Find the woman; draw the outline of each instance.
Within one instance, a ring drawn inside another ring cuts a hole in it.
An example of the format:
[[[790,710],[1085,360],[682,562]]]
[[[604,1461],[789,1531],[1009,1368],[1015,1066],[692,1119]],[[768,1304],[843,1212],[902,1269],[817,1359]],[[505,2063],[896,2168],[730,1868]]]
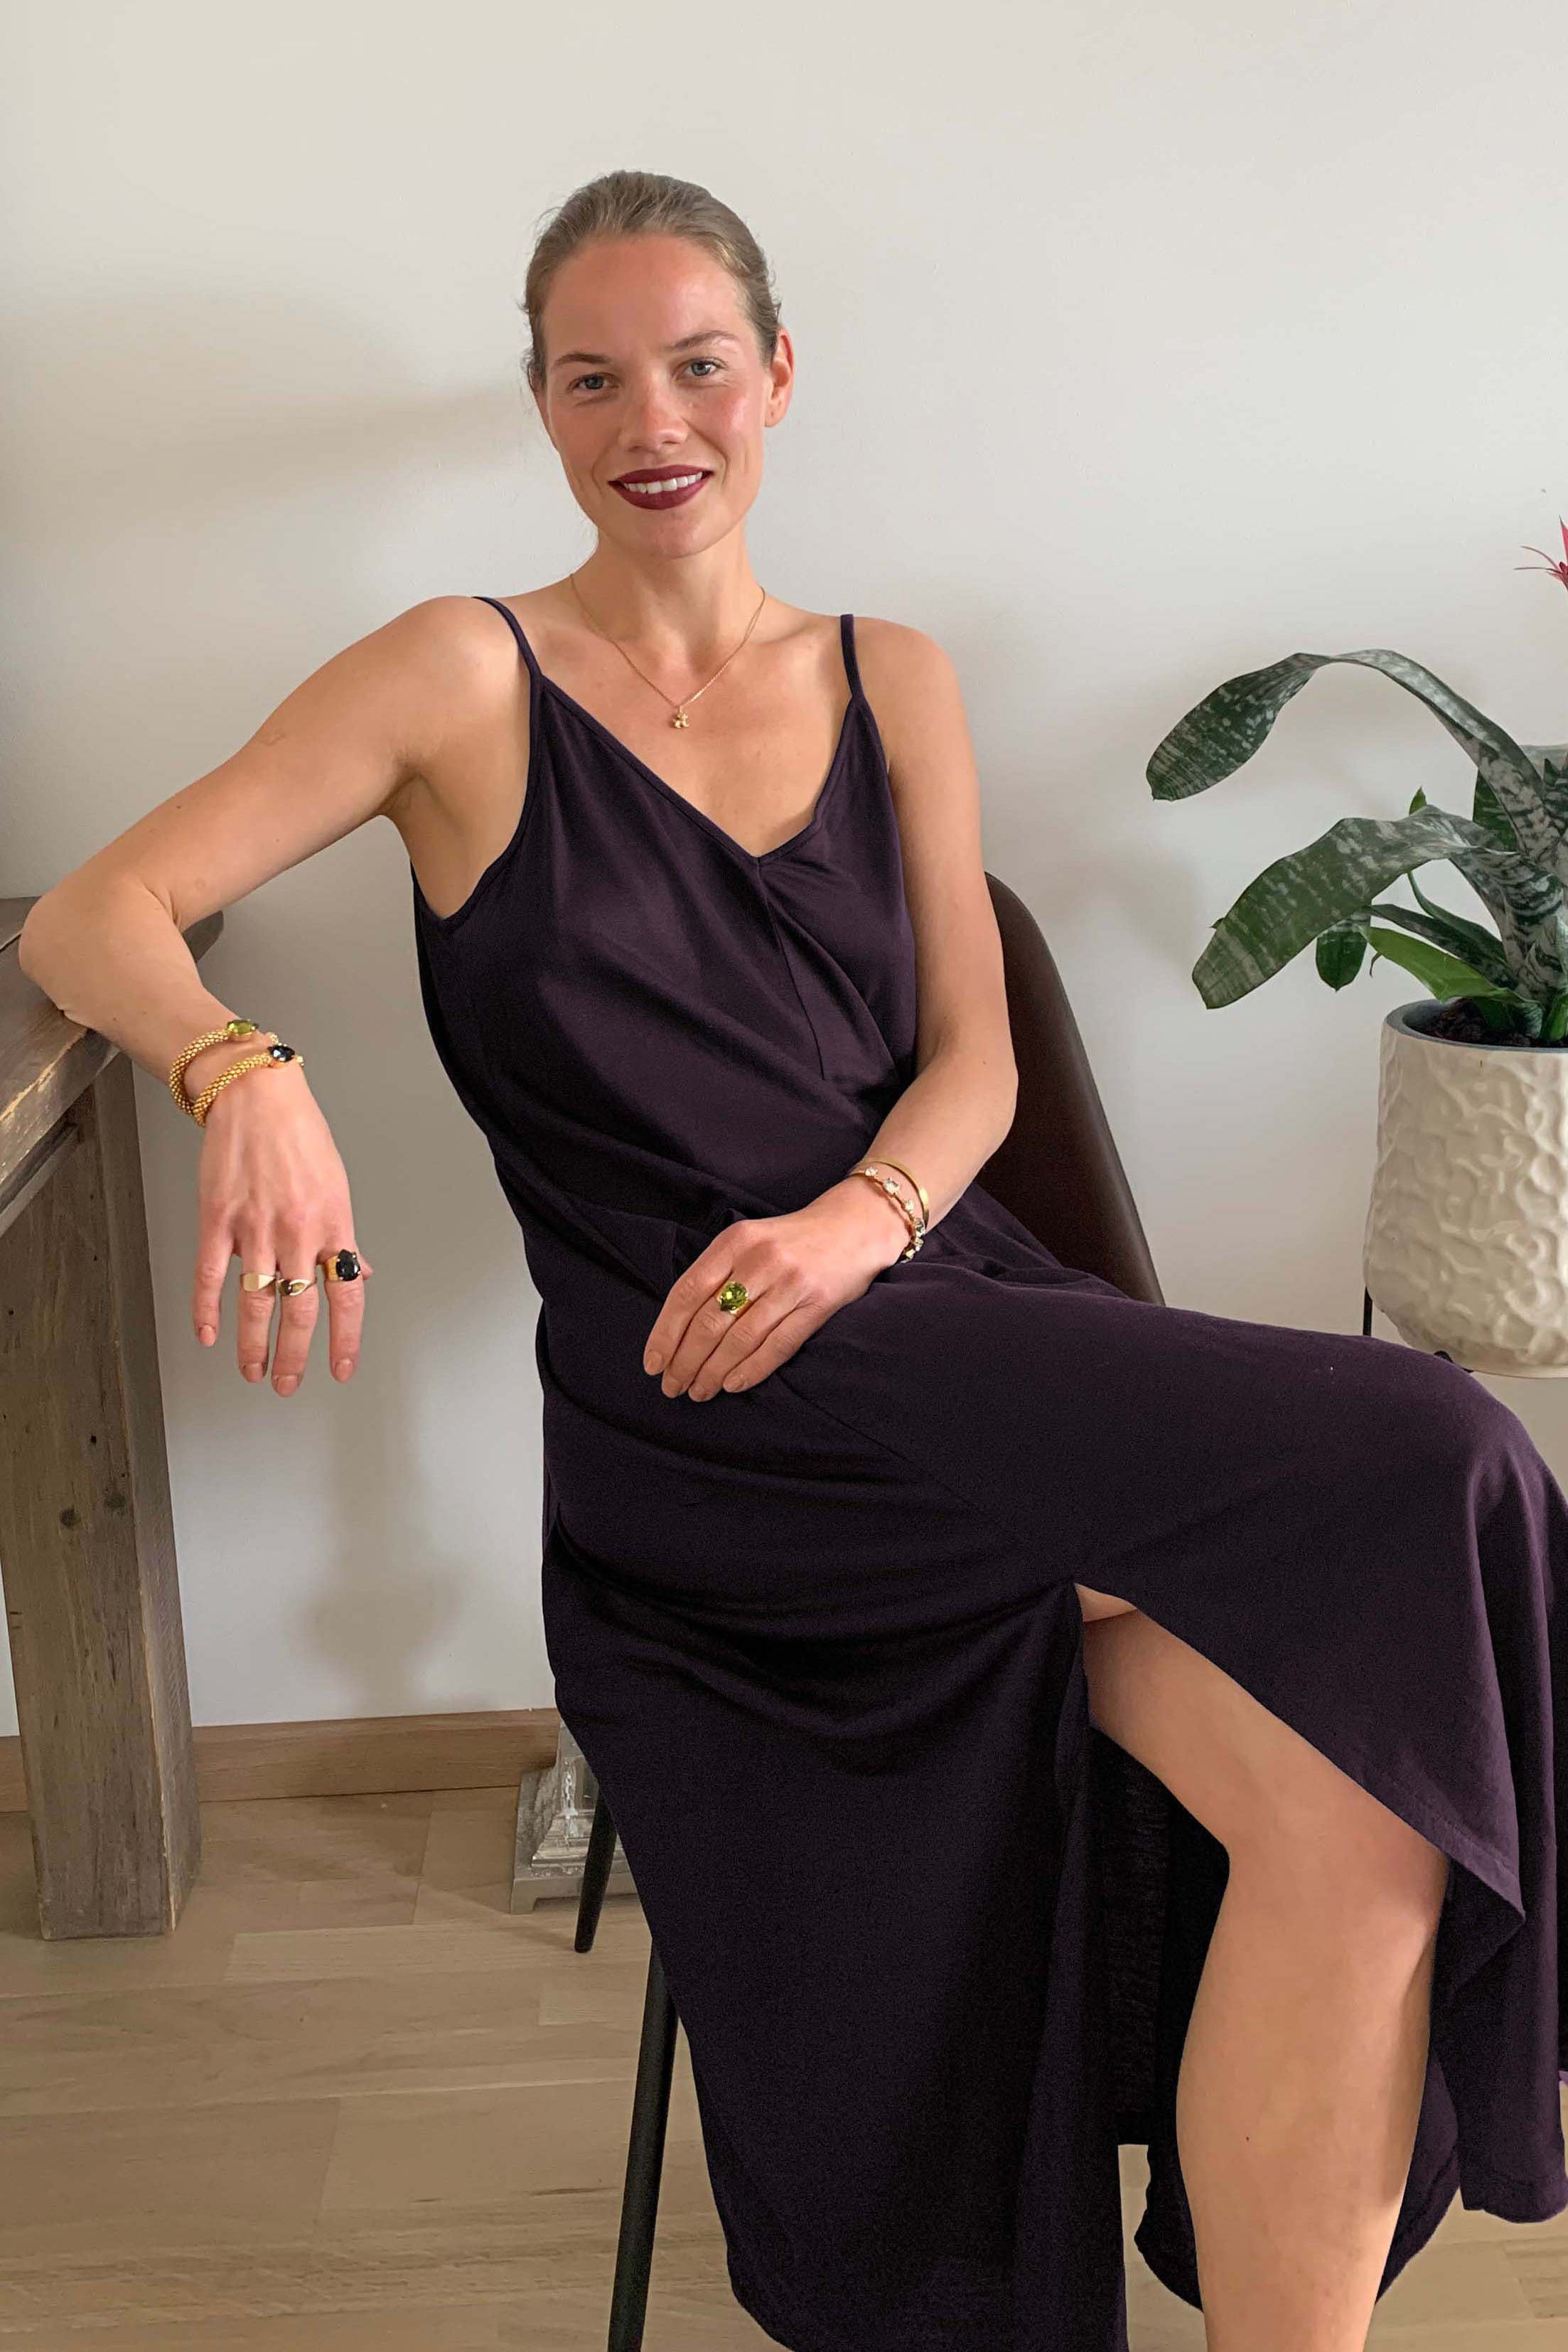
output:
[[[596,547],[571,577],[511,598],[433,597],[329,661],[225,763],[152,812],[42,899],[23,933],[24,966],[71,1016],[110,1035],[204,1117],[193,1326],[212,1344],[229,1258],[240,1256],[239,1366],[264,1378],[278,1276],[273,1387],[296,1391],[327,1265],[329,1360],[350,1375],[364,1311],[347,1178],[298,1058],[225,1034],[180,931],[374,815],[391,817],[409,850],[423,1002],[455,1091],[486,1135],[538,1289],[546,1478],[543,1608],[559,1703],[605,1790],[685,2030],[735,2294],[775,2341],[810,2352],[1124,2352],[1117,2143],[1148,2141],[1152,2181],[1136,2242],[1163,2280],[1204,2312],[1211,2347],[1353,2352],[1382,2290],[1428,2238],[1454,2196],[1521,2221],[1563,2210],[1553,1750],[1568,1757],[1560,1642],[1564,1499],[1517,1417],[1458,1367],[1394,1343],[1156,1307],[1061,1263],[974,1180],[1009,1130],[1016,1089],[998,940],[980,854],[977,781],[951,662],[921,631],[784,604],[755,581],[744,540],[768,430],[788,410],[794,358],[749,231],[705,189],[636,172],[581,187],[553,216],[528,269],[529,386]],[[1161,1787],[1143,1844],[1114,1843],[1090,1722]]]

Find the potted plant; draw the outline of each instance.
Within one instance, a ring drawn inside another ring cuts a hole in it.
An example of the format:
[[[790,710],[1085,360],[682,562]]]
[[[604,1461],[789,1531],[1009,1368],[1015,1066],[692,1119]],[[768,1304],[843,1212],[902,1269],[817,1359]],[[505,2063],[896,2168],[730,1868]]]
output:
[[[1270,865],[1218,919],[1192,975],[1207,1006],[1218,1007],[1249,993],[1312,942],[1320,978],[1336,991],[1352,982],[1370,952],[1413,973],[1429,995],[1392,1008],[1382,1022],[1376,1162],[1364,1243],[1364,1287],[1406,1340],[1481,1372],[1568,1375],[1568,744],[1521,746],[1420,664],[1386,649],[1328,656],[1300,653],[1219,685],[1172,728],[1149,761],[1146,777],[1156,800],[1182,800],[1229,775],[1257,751],[1287,702],[1328,662],[1346,661],[1382,672],[1422,701],[1475,763],[1469,815],[1433,806],[1418,790],[1402,818],[1343,817],[1314,843]],[[1494,919],[1496,930],[1433,903],[1413,880],[1414,868],[1446,857]],[[1416,908],[1376,895],[1401,876],[1410,876]],[[1565,556],[1539,565],[1568,586],[1568,525],[1560,519]]]

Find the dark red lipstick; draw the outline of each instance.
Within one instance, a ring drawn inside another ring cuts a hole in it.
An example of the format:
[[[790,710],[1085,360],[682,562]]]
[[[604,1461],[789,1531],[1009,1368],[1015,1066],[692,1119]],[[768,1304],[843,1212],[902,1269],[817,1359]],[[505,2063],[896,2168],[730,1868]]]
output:
[[[673,465],[660,467],[632,469],[613,480],[612,485],[630,505],[654,511],[664,511],[684,504],[697,494],[709,477],[708,470],[689,466]],[[654,486],[671,482],[682,486],[666,489]],[[642,490],[631,486],[638,484],[651,486]]]

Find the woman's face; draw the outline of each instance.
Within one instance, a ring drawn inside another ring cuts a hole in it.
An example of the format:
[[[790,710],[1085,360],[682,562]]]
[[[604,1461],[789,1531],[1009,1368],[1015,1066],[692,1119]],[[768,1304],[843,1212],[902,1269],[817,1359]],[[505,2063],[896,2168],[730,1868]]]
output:
[[[793,353],[782,330],[771,366],[765,366],[734,278],[704,247],[678,236],[638,236],[580,247],[556,273],[540,322],[548,372],[537,404],[577,501],[601,536],[636,558],[685,556],[710,546],[738,525],[760,488],[764,431],[788,409]],[[648,471],[702,475],[695,490],[661,499],[615,486],[622,477]]]

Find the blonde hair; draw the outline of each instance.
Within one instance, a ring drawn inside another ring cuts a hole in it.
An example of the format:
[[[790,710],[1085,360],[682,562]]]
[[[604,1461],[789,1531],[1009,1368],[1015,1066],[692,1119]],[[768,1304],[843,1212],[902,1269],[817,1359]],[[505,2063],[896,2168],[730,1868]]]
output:
[[[528,263],[522,302],[532,340],[522,367],[531,389],[541,393],[548,365],[542,330],[542,313],[554,278],[564,262],[587,243],[636,235],[674,235],[687,237],[708,251],[732,275],[755,332],[764,365],[772,361],[779,327],[779,312],[768,263],[749,228],[732,209],[701,185],[663,174],[633,170],[612,171],[580,186],[549,215]]]

